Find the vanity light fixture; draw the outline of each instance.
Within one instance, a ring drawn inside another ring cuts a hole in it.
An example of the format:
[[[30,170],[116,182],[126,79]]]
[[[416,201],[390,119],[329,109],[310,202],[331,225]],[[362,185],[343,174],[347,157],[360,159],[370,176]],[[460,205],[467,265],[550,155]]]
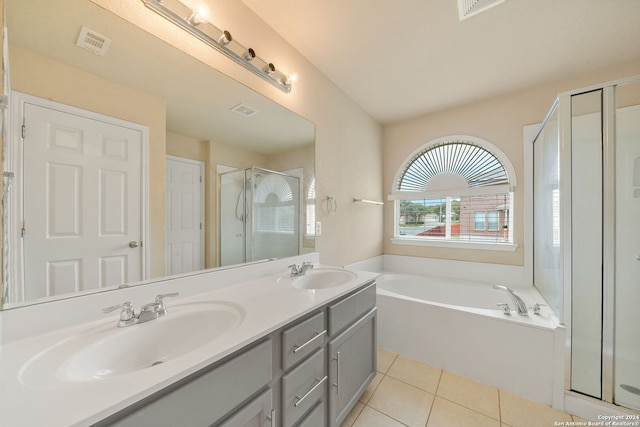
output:
[[[247,60],[245,61],[250,61],[256,57],[256,53],[255,52],[252,48],[248,48],[243,55],[243,59]]]
[[[230,32],[221,30],[206,20],[203,13],[192,10],[178,0],[142,0],[146,6],[191,34],[210,46],[254,73],[286,93],[290,93],[292,80],[287,75],[276,69],[273,64],[258,57],[252,48],[246,48],[232,38]]]
[[[273,75],[276,71],[276,69],[273,63],[268,63],[267,65],[263,67],[263,71],[269,75]]]
[[[232,41],[232,37],[230,33],[229,32],[225,30],[222,34],[218,40],[218,41],[221,45],[225,46],[231,42]]]

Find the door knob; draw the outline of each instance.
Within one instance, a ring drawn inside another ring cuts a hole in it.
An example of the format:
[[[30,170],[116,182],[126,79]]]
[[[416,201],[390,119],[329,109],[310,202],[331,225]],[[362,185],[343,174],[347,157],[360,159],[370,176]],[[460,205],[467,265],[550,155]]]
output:
[[[132,248],[136,248],[141,246],[141,242],[134,241],[130,241],[129,243],[129,247]]]

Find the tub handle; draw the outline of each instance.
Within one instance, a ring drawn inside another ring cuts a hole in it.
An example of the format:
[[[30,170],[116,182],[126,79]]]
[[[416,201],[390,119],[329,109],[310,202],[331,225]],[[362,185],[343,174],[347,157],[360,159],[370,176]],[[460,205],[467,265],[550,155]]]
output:
[[[504,308],[503,309],[503,314],[506,315],[510,316],[511,314],[510,308],[508,303],[496,303],[496,306]]]
[[[332,359],[336,361],[336,382],[332,384],[332,385],[336,387],[336,394],[339,395],[339,389],[340,369],[340,352],[338,351],[337,350],[336,355],[337,356]]]

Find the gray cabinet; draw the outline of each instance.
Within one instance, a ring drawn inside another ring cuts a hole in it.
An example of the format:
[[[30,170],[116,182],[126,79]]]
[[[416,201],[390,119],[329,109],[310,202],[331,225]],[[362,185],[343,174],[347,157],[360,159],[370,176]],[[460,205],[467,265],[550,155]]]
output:
[[[376,311],[374,307],[370,312],[329,342],[329,381],[331,385],[329,393],[329,412],[330,426],[339,426],[365,390],[376,374]]]
[[[282,367],[285,371],[296,364],[325,344],[326,332],[324,310],[311,317],[285,329],[282,333]]]
[[[295,427],[325,427],[326,412],[326,408],[323,401],[317,403],[313,410]]]
[[[325,350],[322,348],[282,377],[282,427],[291,427],[322,399],[326,396],[326,391],[327,377],[325,373]]]
[[[273,397],[272,390],[269,388],[239,410],[235,414],[225,421],[221,423],[218,427],[263,427],[272,426],[272,422],[275,418],[275,412],[273,402]]]
[[[95,426],[140,427],[203,427],[312,427],[339,426],[375,375],[376,363],[376,329],[375,284],[370,283],[357,290],[309,313],[219,362],[182,380],[175,384],[100,422]]]
[[[111,425],[119,427],[191,427],[210,426],[237,406],[257,392],[273,379],[272,340],[270,339],[245,351],[216,367],[182,384],[161,393],[161,396],[137,409],[115,422],[107,420],[99,425]]]

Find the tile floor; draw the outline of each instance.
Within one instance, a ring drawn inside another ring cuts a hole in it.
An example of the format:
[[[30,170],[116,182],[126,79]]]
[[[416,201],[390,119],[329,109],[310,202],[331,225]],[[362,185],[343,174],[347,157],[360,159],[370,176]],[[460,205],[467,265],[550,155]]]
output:
[[[566,424],[572,421],[586,421],[516,395],[434,367],[383,349],[378,349],[378,373],[367,390],[340,427],[458,427],[470,426],[489,427],[542,427]]]

